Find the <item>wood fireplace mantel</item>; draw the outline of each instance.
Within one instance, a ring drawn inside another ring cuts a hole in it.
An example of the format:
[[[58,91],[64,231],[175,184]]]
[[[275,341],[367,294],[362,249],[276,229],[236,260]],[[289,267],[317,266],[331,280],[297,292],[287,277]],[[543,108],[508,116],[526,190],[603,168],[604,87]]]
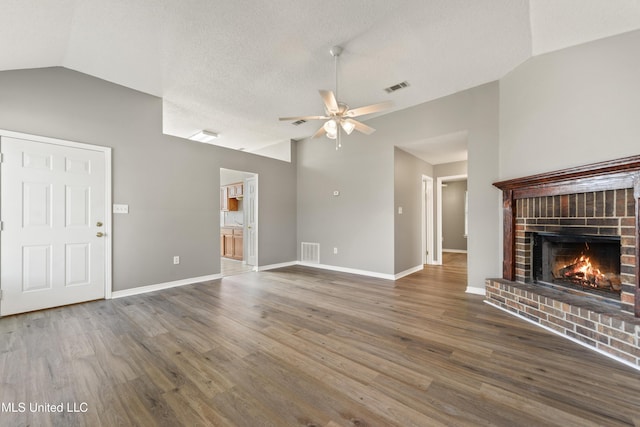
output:
[[[503,267],[503,279],[511,281],[515,281],[515,222],[516,218],[515,201],[524,198],[583,193],[587,192],[633,188],[635,202],[635,224],[637,238],[640,222],[640,155],[639,155],[550,172],[519,178],[497,182],[492,184],[503,191],[504,244]],[[636,239],[636,248],[635,252],[636,262],[635,316],[640,318],[640,275],[637,270],[640,265],[640,237]]]

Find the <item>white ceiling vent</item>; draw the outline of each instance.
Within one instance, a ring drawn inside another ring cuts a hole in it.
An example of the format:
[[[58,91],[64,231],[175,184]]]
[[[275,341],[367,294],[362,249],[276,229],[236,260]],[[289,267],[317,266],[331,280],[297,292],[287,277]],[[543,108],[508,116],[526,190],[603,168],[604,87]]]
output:
[[[409,86],[409,83],[406,81],[404,81],[397,84],[391,86],[384,89],[387,93],[391,93],[407,87]]]

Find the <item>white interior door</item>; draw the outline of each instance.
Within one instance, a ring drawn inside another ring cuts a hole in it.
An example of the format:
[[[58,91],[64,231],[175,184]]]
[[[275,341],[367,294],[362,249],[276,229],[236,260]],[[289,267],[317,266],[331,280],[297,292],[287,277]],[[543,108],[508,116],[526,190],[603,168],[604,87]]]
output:
[[[256,177],[245,179],[244,196],[245,221],[246,229],[245,235],[246,237],[246,246],[245,250],[246,256],[246,263],[253,266],[257,265],[257,181]]]
[[[0,143],[3,159],[1,167],[0,208],[3,228],[0,241],[0,285],[2,293],[0,316],[105,298],[105,218],[105,152],[7,137],[1,137]]]

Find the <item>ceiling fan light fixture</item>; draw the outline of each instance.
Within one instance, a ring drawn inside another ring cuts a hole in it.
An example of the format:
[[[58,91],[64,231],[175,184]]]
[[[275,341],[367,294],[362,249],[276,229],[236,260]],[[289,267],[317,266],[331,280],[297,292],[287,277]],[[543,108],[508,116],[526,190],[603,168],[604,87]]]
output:
[[[341,124],[342,129],[349,135],[352,133],[355,128],[355,124],[349,121],[345,120],[341,120],[340,124]]]
[[[218,134],[210,131],[204,130],[202,130],[189,137],[188,139],[193,140],[199,142],[206,143],[218,138]]]
[[[331,139],[336,139],[338,130],[337,122],[333,119],[331,119],[324,123],[323,127],[326,132],[327,137]]]

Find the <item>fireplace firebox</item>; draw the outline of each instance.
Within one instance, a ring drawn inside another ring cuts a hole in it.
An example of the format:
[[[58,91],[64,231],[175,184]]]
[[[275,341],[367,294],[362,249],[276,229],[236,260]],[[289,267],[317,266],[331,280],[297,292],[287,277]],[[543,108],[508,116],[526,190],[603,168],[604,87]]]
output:
[[[547,285],[566,288],[597,295],[619,302],[622,285],[620,274],[621,267],[620,258],[621,245],[619,236],[600,236],[537,232],[532,234],[532,276],[534,282]]]

